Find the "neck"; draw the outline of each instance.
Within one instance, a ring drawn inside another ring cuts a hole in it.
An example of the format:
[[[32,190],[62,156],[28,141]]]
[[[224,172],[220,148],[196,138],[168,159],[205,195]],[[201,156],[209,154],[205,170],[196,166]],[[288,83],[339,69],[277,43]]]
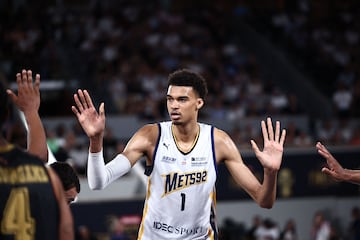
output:
[[[175,143],[177,147],[181,152],[186,153],[190,152],[193,149],[197,142],[200,132],[200,128],[198,124],[196,124],[196,126],[191,128],[187,130],[187,129],[177,127],[174,125],[172,125],[172,133]]]
[[[198,136],[199,131],[199,127],[198,123],[194,123],[196,124],[181,125],[178,125],[172,124],[172,132],[175,138],[180,141],[186,142],[194,139],[197,134]]]

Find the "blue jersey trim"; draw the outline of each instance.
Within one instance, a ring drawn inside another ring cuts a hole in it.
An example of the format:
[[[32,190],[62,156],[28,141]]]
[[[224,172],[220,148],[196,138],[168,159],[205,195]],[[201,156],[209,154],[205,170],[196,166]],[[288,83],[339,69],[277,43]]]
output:
[[[218,171],[218,170],[215,152],[214,136],[214,128],[215,127],[211,126],[211,140],[212,150],[214,165],[216,173],[217,175]]]

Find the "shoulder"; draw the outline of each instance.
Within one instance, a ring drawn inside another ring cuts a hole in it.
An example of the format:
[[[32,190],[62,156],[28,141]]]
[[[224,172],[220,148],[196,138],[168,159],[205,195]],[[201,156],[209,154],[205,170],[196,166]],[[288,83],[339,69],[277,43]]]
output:
[[[221,160],[230,159],[232,158],[238,154],[238,150],[235,144],[231,138],[228,133],[223,130],[216,128],[214,128],[214,146],[217,157],[217,159]]]
[[[223,143],[223,144],[227,142],[228,141],[232,141],[228,133],[223,130],[222,130],[218,128],[214,127],[214,140],[215,144],[219,144]]]
[[[24,149],[18,147],[14,147],[12,151],[13,158],[16,158],[22,160],[22,159],[26,159],[27,162],[31,162],[32,164],[43,165],[44,165],[44,163],[42,159],[41,159],[37,156],[32,153],[29,152]]]
[[[142,127],[137,131],[136,135],[141,136],[148,138],[157,138],[157,137],[159,133],[159,127],[157,123],[152,123],[154,124],[147,124]]]
[[[130,141],[130,145],[133,146],[141,146],[147,149],[147,147],[152,146],[154,146],[156,144],[159,134],[159,127],[157,123],[153,123],[155,124],[147,124],[141,127],[133,136]]]

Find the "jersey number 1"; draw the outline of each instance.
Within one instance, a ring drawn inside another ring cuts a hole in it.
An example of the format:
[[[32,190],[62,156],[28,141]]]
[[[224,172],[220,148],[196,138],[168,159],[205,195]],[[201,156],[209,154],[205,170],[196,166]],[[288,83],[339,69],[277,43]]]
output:
[[[185,193],[181,193],[181,211],[184,211],[185,207],[185,197],[186,197]]]

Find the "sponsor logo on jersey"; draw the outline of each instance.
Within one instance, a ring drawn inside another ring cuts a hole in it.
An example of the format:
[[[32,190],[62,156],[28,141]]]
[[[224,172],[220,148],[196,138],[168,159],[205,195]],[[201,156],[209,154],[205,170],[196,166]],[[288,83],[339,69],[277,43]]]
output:
[[[169,142],[168,144],[164,142],[163,141],[163,146],[165,146],[168,151],[168,147],[170,146]]]
[[[161,160],[163,162],[169,163],[173,163],[176,162],[176,158],[167,156],[163,156]]]
[[[161,231],[166,232],[171,234],[182,235],[202,235],[207,233],[206,228],[198,226],[190,228],[188,228],[180,226],[173,226],[173,225],[158,221],[154,221],[153,224],[153,228],[158,231]]]
[[[207,170],[202,170],[204,171],[198,171],[194,172],[184,173],[173,172],[162,176],[164,179],[164,192],[162,196],[163,197],[166,195],[176,191],[184,189],[194,185],[201,184],[207,182],[207,178],[208,174]]]
[[[191,166],[203,166],[207,164],[207,162],[208,162],[206,157],[191,157]]]

